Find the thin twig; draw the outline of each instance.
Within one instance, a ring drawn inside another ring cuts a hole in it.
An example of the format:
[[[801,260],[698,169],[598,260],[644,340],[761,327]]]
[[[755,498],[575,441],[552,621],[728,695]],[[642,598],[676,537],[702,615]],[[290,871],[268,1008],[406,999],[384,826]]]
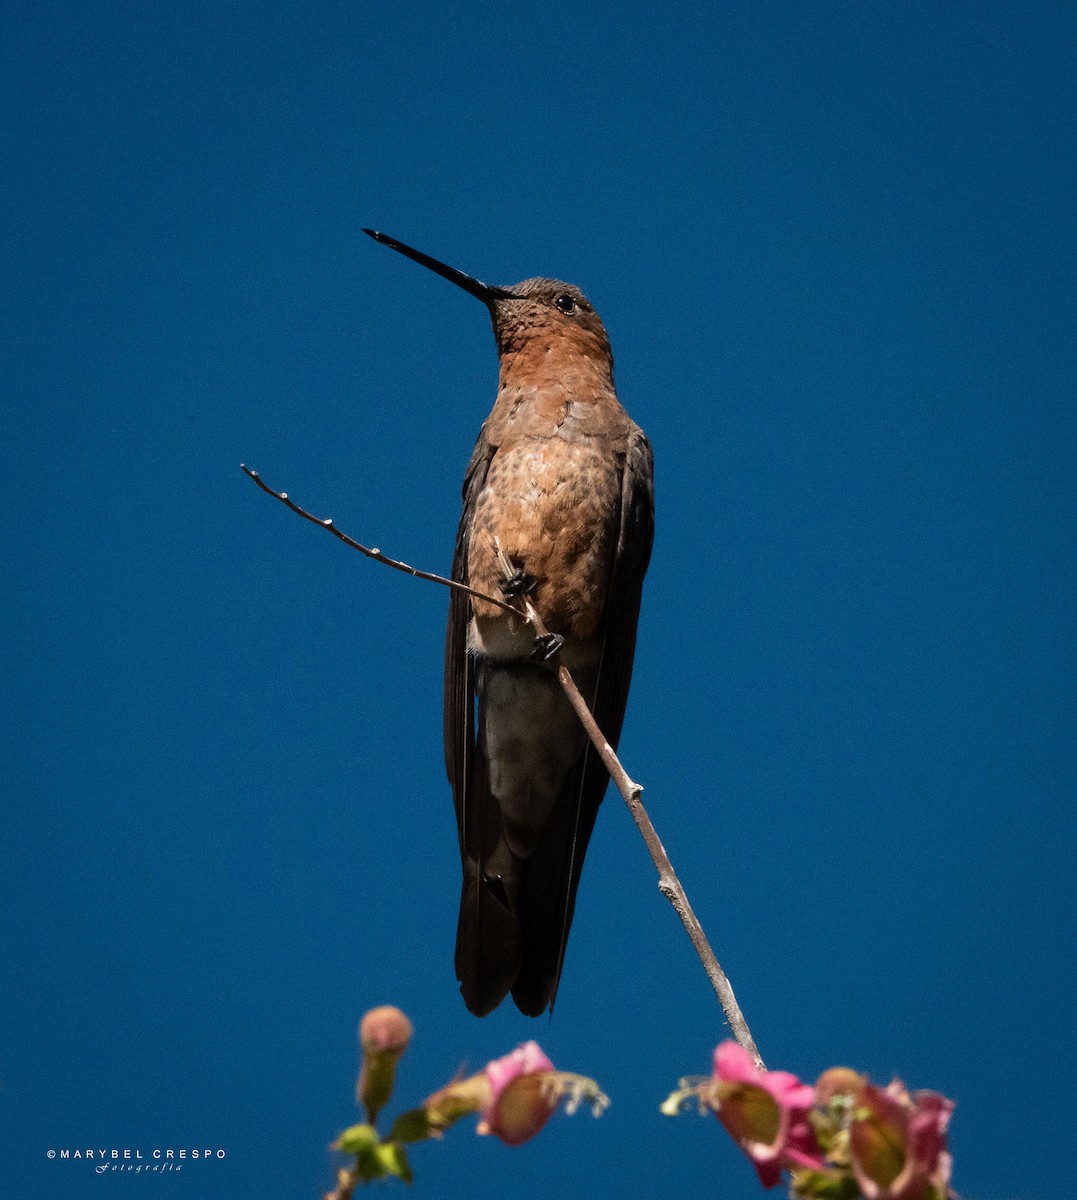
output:
[[[338,529],[331,518],[320,518],[296,504],[285,492],[278,492],[268,487],[257,471],[241,463],[241,470],[265,492],[280,501],[293,512],[330,533],[351,548],[376,561],[417,578],[436,583],[460,591],[498,606],[516,617],[522,616],[517,608],[503,600],[488,596],[460,582],[430,572],[426,572],[384,555],[378,548],[370,548],[360,543]]]
[[[659,889],[672,905],[685,928],[718,998],[735,1040],[750,1053],[759,1067],[764,1065],[728,979],[719,964],[641,800],[642,786],[631,779],[603,734],[567,668],[559,664],[557,679],[627,806],[645,842],[659,875]],[[363,545],[337,529],[330,519],[320,519],[298,506],[284,493],[271,490],[255,471],[242,464],[242,469],[263,491],[279,500],[298,515],[325,529],[352,548],[371,558],[415,577],[456,589],[495,605],[528,622],[538,637],[548,637],[549,633],[528,596],[522,597],[523,611],[513,605],[448,578],[419,570]]]

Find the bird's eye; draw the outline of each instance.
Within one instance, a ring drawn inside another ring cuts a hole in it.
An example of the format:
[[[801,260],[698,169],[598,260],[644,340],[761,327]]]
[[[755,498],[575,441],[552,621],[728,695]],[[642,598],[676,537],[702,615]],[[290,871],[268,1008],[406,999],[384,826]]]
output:
[[[570,295],[562,294],[555,298],[554,304],[563,314],[572,314],[576,309],[576,302]]]

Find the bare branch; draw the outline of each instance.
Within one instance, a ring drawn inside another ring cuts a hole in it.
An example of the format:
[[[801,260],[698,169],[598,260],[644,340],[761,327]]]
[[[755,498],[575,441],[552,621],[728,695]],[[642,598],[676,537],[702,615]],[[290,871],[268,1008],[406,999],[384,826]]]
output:
[[[457,581],[415,568],[401,561],[390,558],[377,549],[365,546],[338,529],[331,518],[319,518],[292,501],[286,492],[278,492],[268,487],[257,471],[240,463],[242,471],[263,491],[280,501],[293,512],[330,533],[351,548],[376,561],[417,578],[436,583],[460,591],[498,606],[517,617],[521,616],[519,610],[504,600],[489,596]]]
[[[751,1054],[757,1066],[764,1065],[728,979],[719,964],[641,800],[642,786],[631,779],[600,729],[567,668],[559,664],[558,677],[561,686],[627,806],[642,836],[659,874],[659,889],[672,905],[683,925],[715,991],[735,1040]],[[265,492],[282,502],[296,514],[326,530],[350,547],[377,561],[418,578],[456,589],[493,604],[527,621],[539,637],[547,637],[549,633],[528,596],[521,597],[523,609],[453,580],[414,568],[359,543],[336,528],[331,519],[320,519],[298,506],[284,493],[271,490],[254,470],[241,465],[244,472]]]

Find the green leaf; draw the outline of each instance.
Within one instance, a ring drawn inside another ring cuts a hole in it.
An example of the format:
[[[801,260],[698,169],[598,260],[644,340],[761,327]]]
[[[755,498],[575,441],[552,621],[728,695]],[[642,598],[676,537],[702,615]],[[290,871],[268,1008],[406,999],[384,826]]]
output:
[[[357,1124],[342,1132],[335,1143],[336,1148],[348,1154],[360,1155],[368,1151],[378,1144],[380,1140],[375,1130],[368,1124]]]
[[[376,1147],[375,1156],[384,1173],[401,1179],[409,1184],[413,1181],[413,1177],[404,1147],[397,1143],[389,1141]]]
[[[440,1128],[431,1123],[428,1112],[423,1108],[410,1110],[398,1116],[394,1122],[387,1140],[392,1142],[405,1143],[411,1143],[421,1141],[434,1136],[440,1133]]]
[[[356,1156],[355,1173],[364,1184],[384,1177],[385,1172],[377,1154],[379,1147],[374,1145]]]

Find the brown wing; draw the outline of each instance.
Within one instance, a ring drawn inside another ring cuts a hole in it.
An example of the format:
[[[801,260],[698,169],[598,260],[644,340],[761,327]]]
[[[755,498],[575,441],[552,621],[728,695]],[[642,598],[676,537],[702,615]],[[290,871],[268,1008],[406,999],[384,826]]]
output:
[[[538,1015],[555,1001],[584,857],[609,775],[590,743],[580,764],[568,779],[537,849],[527,864],[517,912],[522,932],[523,959],[512,992],[516,1004],[525,1014]],[[650,559],[654,526],[652,449],[643,432],[633,425],[626,452],[622,476],[620,523],[604,618],[604,647],[593,695],[585,694],[602,732],[615,750],[618,744],[630,685],[643,581]]]
[[[468,595],[454,588],[450,594],[445,651],[444,700],[444,746],[447,775],[453,792],[462,856],[465,843],[465,799],[468,793],[474,747],[474,664],[467,647],[470,606]],[[463,483],[463,509],[457,532],[451,578],[467,584],[470,530],[477,498],[483,487],[495,449],[487,440],[484,426],[476,443]]]
[[[622,481],[621,523],[605,615],[605,641],[594,710],[596,721],[613,748],[617,748],[630,686],[643,581],[650,560],[654,528],[653,457],[650,444],[643,432],[635,427],[630,439]],[[594,765],[602,766],[594,752],[589,756]],[[604,781],[606,774],[603,767],[600,776]]]
[[[518,971],[520,959],[520,928],[498,877],[486,874],[486,866],[502,841],[503,829],[500,807],[489,789],[488,773],[475,732],[476,663],[467,646],[471,602],[466,594],[456,590],[451,593],[446,638],[444,728],[446,767],[454,797],[463,877],[454,966],[469,1010],[481,1016],[493,1009],[505,997]],[[457,535],[452,578],[467,584],[469,543],[474,510],[496,448],[490,444],[483,427],[465,477],[463,492],[463,511]]]

